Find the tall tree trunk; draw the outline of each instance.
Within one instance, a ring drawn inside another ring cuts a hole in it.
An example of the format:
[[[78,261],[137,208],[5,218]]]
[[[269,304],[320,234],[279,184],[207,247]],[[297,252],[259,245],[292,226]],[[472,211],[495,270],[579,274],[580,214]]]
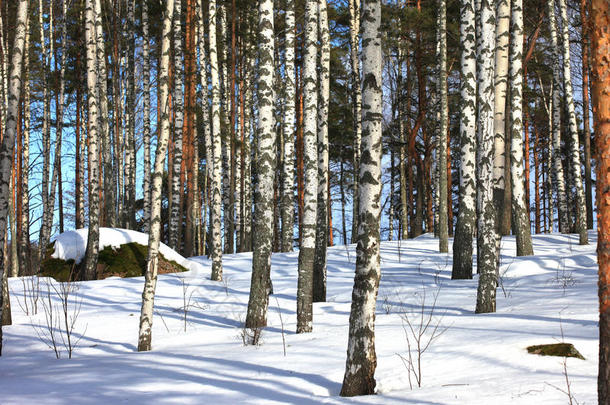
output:
[[[506,133],[506,102],[507,98],[509,41],[510,35],[509,30],[510,20],[511,0],[498,0],[494,3],[496,8],[495,43],[495,65],[493,85],[495,89],[494,106],[494,141],[493,164],[493,198],[497,213],[496,222],[498,237],[502,236],[505,229],[505,218],[508,218],[508,227],[510,233],[510,204],[506,207],[504,206],[506,185],[509,181],[506,177],[506,145],[507,140]],[[499,238],[496,245],[499,250]]]
[[[523,167],[523,128],[522,95],[523,78],[522,73],[523,33],[523,19],[522,0],[512,0],[512,6],[510,60],[510,109],[511,115],[510,119],[511,153],[511,173],[513,216],[514,226],[516,237],[516,244],[517,256],[526,256],[534,254],[531,237],[531,228],[528,203],[525,198]]]
[[[212,280],[218,281],[222,280],[222,246],[221,223],[221,198],[222,176],[221,166],[222,162],[221,153],[222,146],[220,120],[220,87],[218,69],[217,44],[216,33],[216,21],[217,15],[216,0],[209,0],[208,30],[209,50],[212,102],[211,116],[212,122],[212,160],[208,159],[208,164],[212,164],[211,211],[211,242],[212,272],[211,276]]]
[[[554,0],[547,0],[547,6],[549,17],[551,42],[551,46],[553,53],[553,67],[552,112],[553,154],[554,172],[556,184],[558,204],[559,229],[563,233],[570,233],[570,227],[563,166],[561,151],[561,121],[560,112],[561,108],[560,97],[561,75],[560,55],[557,34],[557,27],[555,15]]]
[[[448,253],[448,175],[447,164],[448,158],[447,154],[448,144],[447,140],[448,124],[448,120],[447,71],[447,30],[446,25],[447,21],[446,8],[447,10],[446,0],[439,0],[439,25],[438,29],[440,42],[440,53],[438,82],[440,102],[439,106],[440,112],[440,121],[438,135],[438,162],[439,186],[437,192],[439,199],[439,251],[442,253]]]
[[[21,267],[20,273],[24,276],[31,267],[30,227],[29,224],[30,217],[29,212],[29,167],[30,163],[29,154],[30,122],[31,117],[30,88],[29,72],[30,70],[30,59],[29,55],[30,45],[30,20],[28,17],[26,25],[25,43],[24,48],[23,90],[23,100],[24,114],[23,118],[22,147],[21,160],[22,166],[21,173],[22,171],[21,186],[22,192],[20,196],[21,200],[21,220],[22,227],[19,244],[19,260]]]
[[[173,22],[174,58],[174,82],[173,103],[175,115],[174,118],[174,156],[171,163],[172,173],[171,194],[172,198],[171,207],[169,229],[169,246],[176,250],[181,251],[180,240],[181,224],[182,220],[181,213],[181,205],[183,190],[180,173],[182,161],[183,145],[183,136],[184,114],[183,104],[184,100],[183,83],[184,72],[183,65],[182,37],[181,22],[181,0],[175,0]]]
[[[126,74],[127,78],[126,101],[126,140],[125,145],[126,153],[125,176],[125,199],[124,218],[123,225],[129,229],[135,229],[135,198],[136,188],[135,183],[136,161],[135,138],[135,116],[136,112],[135,75],[135,24],[134,1],[130,0],[127,4],[127,70]]]
[[[359,214],[359,226],[357,250],[356,271],[352,299],[346,367],[341,392],[341,396],[369,395],[374,393],[375,385],[374,375],[376,366],[375,339],[375,309],[380,276],[380,233],[382,129],[382,119],[381,34],[380,30],[381,12],[381,2],[377,0],[365,0],[363,11],[363,44],[362,59],[363,63],[362,154],[363,159],[360,163]]]
[[[302,232],[298,263],[297,312],[297,333],[312,332],[313,314],[313,275],[316,239],[317,193],[318,182],[317,175],[317,123],[318,91],[316,66],[318,27],[318,0],[307,0],[305,7],[305,40],[303,62],[304,102],[303,116],[304,126],[303,132],[305,181],[304,196],[304,211],[302,225]]]
[[[586,203],[582,179],[579,138],[573,96],[570,60],[569,31],[569,22],[567,16],[567,11],[566,0],[559,0],[562,24],[563,50],[563,70],[564,92],[569,124],[569,131],[571,139],[570,145],[571,165],[571,170],[576,191],[575,201],[576,209],[576,228],[579,234],[579,245],[588,245]]]
[[[461,80],[460,85],[461,99],[460,128],[460,188],[458,217],[456,227],[453,248],[453,260],[452,279],[472,279],[473,248],[472,243],[476,220],[476,124],[475,120],[477,103],[476,96],[477,81],[476,67],[476,37],[474,0],[460,0],[461,73]]]
[[[142,5],[142,63],[143,109],[143,119],[142,134],[144,154],[143,159],[143,217],[144,231],[148,233],[150,222],[150,209],[151,203],[150,198],[151,186],[151,138],[150,115],[150,65],[149,42],[148,9],[147,2],[143,2]]]
[[[167,0],[165,12],[163,19],[163,26],[161,48],[161,58],[159,66],[160,108],[161,114],[159,118],[160,131],[158,137],[151,191],[151,219],[148,246],[148,253],[139,326],[138,351],[151,351],[151,341],[154,299],[157,277],[159,248],[161,232],[161,213],[163,170],[170,130],[169,107],[168,109],[169,84],[170,44],[172,32],[171,27],[174,9],[174,0]]]
[[[27,23],[28,0],[20,0],[17,8],[14,40],[7,93],[8,102],[6,110],[6,122],[0,152],[0,247],[4,246],[6,241],[6,235],[4,231],[7,227],[7,221],[11,196],[10,191],[10,186],[13,164],[13,155],[18,122],[18,111],[21,88],[22,63],[25,44],[25,34]],[[8,273],[3,249],[0,249],[0,277],[2,284],[0,291],[0,319],[4,320],[9,318],[10,312],[7,315],[6,311],[10,311],[10,298],[7,279]],[[2,329],[0,325],[0,355],[2,350]]]
[[[493,174],[494,160],[494,67],[493,59],[495,23],[495,0],[481,0],[480,29],[481,35],[477,45],[478,109],[478,152],[477,156],[479,209],[477,224],[477,268],[479,275],[476,309],[476,313],[496,312],[496,296],[498,259],[496,217],[496,208],[494,202],[494,178]]]
[[[276,134],[273,123],[274,97],[273,87],[274,81],[274,35],[273,0],[260,0],[259,5],[259,67],[257,87],[257,96],[259,108],[259,117],[256,137],[257,159],[256,173],[258,178],[254,196],[254,238],[251,282],[247,316],[245,327],[250,328],[260,328],[267,326],[267,313],[271,281],[270,275],[273,234],[273,216],[274,182],[276,166],[276,154],[275,150]]]
[[[349,0],[350,24],[350,52],[351,74],[351,86],[353,105],[354,129],[353,164],[353,196],[352,207],[353,205],[351,242],[355,243],[357,238],[358,230],[358,198],[359,194],[358,189],[361,142],[362,124],[360,121],[362,104],[361,84],[359,59],[360,15],[360,1],[354,0]]]
[[[313,302],[326,302],[326,272],[328,237],[329,228],[328,223],[329,214],[328,209],[329,162],[328,139],[328,120],[330,88],[329,83],[330,55],[330,38],[328,20],[327,0],[318,0],[318,30],[320,45],[320,60],[318,98],[317,147],[318,162],[317,167],[318,174],[317,203],[316,235],[313,277]]]
[[[610,403],[610,249],[610,179],[607,175],[610,170],[610,60],[607,55],[610,48],[610,6],[607,0],[592,0],[590,18],[592,66],[592,94],[594,121],[594,131],[596,138],[597,179],[598,227],[598,244],[597,248],[599,269],[599,333],[598,405],[602,405]]]
[[[285,75],[284,79],[285,91],[284,128],[284,155],[282,193],[282,252],[291,252],[293,247],[294,235],[294,160],[295,118],[295,102],[296,98],[295,79],[295,17],[294,2],[290,1],[286,3],[286,12],[285,17],[286,21],[285,48]]]
[[[589,22],[587,16],[588,0],[581,0],[580,5],[582,49],[582,88],[583,118],[584,160],[585,192],[587,219],[587,229],[593,229],[593,211],[591,165],[591,140],[590,121],[589,78],[589,72],[590,68],[589,63],[590,44],[589,43]]]
[[[87,92],[89,124],[88,141],[89,167],[90,172],[89,181],[89,221],[87,245],[85,259],[85,264],[80,278],[86,280],[92,280],[96,278],[99,246],[99,218],[100,214],[99,197],[99,172],[98,133],[98,108],[99,104],[98,83],[98,64],[95,26],[102,17],[95,12],[93,1],[97,2],[101,0],[86,0],[86,38],[87,44],[86,48],[87,60]]]

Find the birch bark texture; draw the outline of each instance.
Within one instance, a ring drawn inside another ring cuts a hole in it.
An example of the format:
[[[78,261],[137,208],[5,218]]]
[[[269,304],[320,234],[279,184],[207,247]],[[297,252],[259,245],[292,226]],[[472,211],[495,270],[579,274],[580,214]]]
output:
[[[460,5],[461,70],[460,95],[462,107],[460,117],[460,169],[459,208],[453,247],[453,258],[452,279],[472,279],[473,250],[472,241],[476,224],[476,129],[477,85],[475,9],[474,0],[461,0]]]
[[[523,116],[522,97],[523,75],[522,63],[523,53],[523,17],[522,0],[512,0],[511,11],[512,16],[511,20],[510,67],[509,81],[510,85],[510,121],[511,165],[512,206],[514,227],[516,236],[516,246],[517,256],[526,256],[534,254],[531,237],[531,228],[529,212],[529,204],[526,200],[523,163]]]
[[[27,22],[27,8],[29,2],[25,0],[20,0],[17,10],[14,42],[10,67],[8,89],[7,93],[8,103],[6,110],[6,121],[4,134],[0,148],[0,229],[6,229],[10,201],[11,197],[9,192],[13,165],[13,156],[18,120],[19,99],[21,90],[22,80],[21,80],[23,56],[25,44],[25,34]],[[8,289],[0,288],[0,320],[9,317],[4,313],[6,306],[5,301],[10,302]],[[0,248],[0,279],[5,279],[6,265],[6,259],[4,255],[4,249]],[[0,247],[4,246],[6,239],[6,232],[0,230]],[[2,350],[2,329],[0,325],[0,355]]]
[[[221,204],[222,170],[221,166],[222,162],[221,154],[222,144],[220,122],[220,89],[218,65],[216,26],[217,11],[216,0],[210,0],[208,6],[208,23],[209,57],[212,98],[211,111],[212,127],[211,146],[212,154],[211,163],[212,169],[211,206],[211,246],[212,268],[211,279],[217,281],[221,281],[223,276],[222,261],[221,209]],[[210,159],[208,156],[208,164],[210,164]]]
[[[97,48],[97,38],[95,28],[99,16],[95,12],[93,0],[86,0],[86,27],[87,91],[88,115],[90,122],[88,135],[89,139],[88,151],[89,157],[89,220],[88,235],[84,266],[80,278],[84,280],[94,280],[97,276],[97,266],[99,247],[99,219],[100,215],[99,192],[99,151],[98,147],[99,135],[97,123],[99,119],[98,67]]]
[[[142,63],[143,111],[143,119],[142,134],[144,154],[143,159],[143,220],[145,233],[149,231],[150,219],[150,198],[151,170],[150,166],[151,156],[151,137],[150,114],[150,56],[148,10],[147,1],[142,3]]]
[[[318,0],[307,0],[305,4],[305,46],[303,60],[303,92],[304,96],[303,119],[303,140],[304,150],[303,154],[304,166],[304,210],[302,224],[302,232],[298,263],[297,300],[297,333],[306,333],[312,331],[313,315],[313,278],[316,237],[317,195],[318,185],[317,156],[317,111],[318,107],[317,68],[318,7]]]
[[[359,53],[360,25],[360,0],[349,0],[350,28],[350,52],[351,74],[352,97],[354,122],[353,169],[353,195],[352,228],[351,243],[355,243],[357,238],[358,228],[358,206],[359,168],[361,144],[362,124],[360,120],[362,104],[362,97]]]
[[[313,280],[313,302],[326,302],[327,251],[329,230],[328,194],[329,172],[328,127],[329,100],[330,90],[329,80],[330,58],[330,39],[328,17],[327,0],[318,0],[318,28],[320,48],[319,85],[317,143],[318,162],[317,167],[318,172],[316,241]]]
[[[439,23],[438,30],[440,59],[439,60],[438,89],[440,89],[439,96],[440,121],[439,125],[438,142],[438,164],[439,186],[437,193],[439,200],[439,249],[440,253],[448,253],[448,200],[447,196],[448,192],[447,183],[448,178],[447,167],[447,142],[448,124],[447,65],[447,5],[446,0],[439,0]]]
[[[586,204],[582,176],[578,127],[576,119],[571,72],[571,65],[569,35],[569,21],[567,15],[567,9],[566,0],[559,0],[560,13],[562,24],[563,74],[564,93],[567,113],[568,117],[570,140],[570,149],[571,169],[576,192],[576,230],[579,235],[579,244],[584,245],[588,244],[588,239],[586,217]]]
[[[265,327],[267,323],[267,312],[271,283],[270,274],[273,231],[274,183],[276,164],[276,154],[275,150],[276,136],[274,125],[274,93],[273,88],[274,80],[274,9],[273,0],[260,0],[259,5],[259,40],[258,47],[259,51],[257,93],[259,115],[256,137],[257,158],[256,167],[258,177],[257,186],[254,191],[254,230],[252,274],[246,324],[246,328],[256,328]]]
[[[479,275],[476,308],[476,313],[483,313],[496,312],[496,300],[498,253],[497,245],[498,235],[496,224],[496,208],[494,202],[494,178],[493,174],[494,162],[494,102],[495,98],[494,77],[495,24],[496,8],[495,0],[482,0],[480,10],[480,38],[477,45],[478,111],[478,126],[477,130],[478,150],[477,158],[478,176],[477,194],[480,206],[477,221],[477,267]]]
[[[163,174],[165,159],[170,132],[169,101],[169,73],[171,32],[171,27],[174,10],[174,0],[167,0],[163,22],[161,49],[161,57],[159,67],[159,79],[160,115],[159,119],[160,129],[158,137],[154,168],[152,176],[151,201],[151,219],[148,246],[148,253],[139,326],[138,351],[151,351],[154,299],[157,279],[161,228],[161,214]]]
[[[174,60],[174,88],[173,97],[174,119],[174,157],[171,163],[172,171],[172,195],[169,229],[169,243],[170,247],[176,250],[180,250],[179,242],[181,204],[181,199],[183,192],[181,189],[181,175],[180,175],[182,160],[184,112],[184,104],[183,79],[184,75],[182,41],[181,16],[181,0],[175,0],[173,20]]]
[[[283,127],[284,139],[284,158],[281,207],[282,205],[282,237],[281,248],[282,252],[291,252],[293,248],[294,234],[294,162],[295,116],[295,102],[296,98],[295,75],[295,7],[293,1],[286,2],[285,19],[286,28],[285,41],[285,75],[284,79],[285,91],[285,102]]]
[[[547,0],[547,9],[548,13],[551,42],[551,47],[553,54],[552,71],[553,69],[552,108],[552,132],[553,146],[552,150],[555,180],[558,203],[557,206],[558,212],[559,228],[562,233],[570,233],[570,227],[564,173],[561,152],[561,116],[560,87],[562,82],[559,46],[557,36],[557,29],[555,8],[553,0]]]
[[[597,178],[599,182],[596,188],[598,208],[598,244],[597,248],[599,269],[598,273],[599,319],[599,340],[598,405],[607,404],[610,400],[610,175],[610,113],[610,48],[610,3],[606,0],[592,0],[590,18],[591,24],[592,82],[592,92],[595,138],[597,150]]]
[[[363,10],[362,57],[363,74],[362,89],[363,97],[362,120],[362,150],[359,179],[359,219],[356,268],[352,298],[346,368],[340,396],[370,395],[374,393],[375,385],[374,373],[377,364],[375,349],[375,311],[380,275],[380,251],[381,177],[382,128],[382,85],[381,68],[382,64],[380,23],[381,19],[381,0],[365,0]]]

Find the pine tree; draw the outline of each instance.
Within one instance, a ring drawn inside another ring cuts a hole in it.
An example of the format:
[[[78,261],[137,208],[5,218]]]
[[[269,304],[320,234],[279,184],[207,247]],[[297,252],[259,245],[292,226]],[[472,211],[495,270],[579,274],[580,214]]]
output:
[[[460,5],[461,20],[460,24],[461,50],[461,80],[460,84],[461,104],[462,108],[460,114],[460,184],[459,207],[453,247],[453,262],[452,279],[472,279],[472,265],[473,257],[472,240],[476,223],[476,119],[477,96],[476,91],[477,86],[476,63],[476,37],[474,0],[461,0]]]
[[[139,328],[138,351],[150,351],[151,347],[154,298],[156,288],[161,230],[161,212],[163,172],[170,132],[169,103],[169,75],[170,53],[170,43],[172,36],[171,26],[174,10],[174,0],[167,0],[163,20],[163,26],[161,48],[161,58],[159,66],[159,86],[160,114],[159,120],[160,128],[157,143],[154,168],[152,177],[151,200],[151,221],[149,228],[148,254],[146,267]]]
[[[364,0],[363,5],[362,63],[363,71],[362,91],[363,95],[362,112],[362,157],[359,170],[359,226],[357,250],[356,273],[352,295],[352,299],[346,367],[341,393],[342,396],[369,395],[374,393],[375,383],[374,375],[376,366],[375,339],[374,327],[376,302],[380,276],[380,254],[379,250],[380,238],[382,120],[381,35],[380,29],[381,13],[381,2],[377,0]]]
[[[610,178],[606,175],[610,170],[610,60],[608,56],[608,50],[610,46],[610,6],[607,0],[592,0],[590,18],[592,66],[592,92],[595,141],[597,152],[597,178],[598,230],[598,243],[597,248],[599,268],[598,276],[599,314],[599,342],[598,405],[604,405],[610,403],[610,249]]]

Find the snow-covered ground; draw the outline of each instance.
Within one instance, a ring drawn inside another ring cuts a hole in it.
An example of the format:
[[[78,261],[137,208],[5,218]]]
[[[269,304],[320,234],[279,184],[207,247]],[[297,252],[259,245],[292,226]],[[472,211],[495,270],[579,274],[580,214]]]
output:
[[[438,241],[427,235],[414,240],[382,243],[382,272],[376,324],[377,372],[378,395],[346,399],[338,396],[344,372],[350,302],[355,258],[354,246],[329,248],[328,258],[328,301],[314,304],[314,333],[295,335],[297,253],[272,255],[272,275],[275,294],[270,298],[269,321],[260,347],[244,346],[240,337],[247,307],[252,254],[227,255],[223,257],[225,282],[209,281],[210,262],[204,258],[191,259],[201,265],[186,273],[160,275],[156,293],[152,352],[136,353],[139,315],[143,278],[110,279],[79,283],[74,294],[83,304],[75,326],[75,335],[81,339],[72,359],[68,360],[64,349],[60,361],[37,335],[36,326],[45,324],[44,312],[28,317],[21,308],[25,294],[22,279],[11,279],[13,326],[4,327],[4,345],[0,365],[0,404],[202,404],[342,403],[477,404],[568,404],[562,358],[528,355],[526,346],[564,341],[573,343],[587,360],[567,359],[567,368],[572,394],[579,403],[596,404],[597,352],[598,348],[595,234],[590,232],[590,246],[577,246],[577,237],[556,234],[535,236],[536,258],[514,257],[514,238],[504,238],[501,263],[502,287],[498,289],[497,314],[474,315],[477,280],[450,281],[451,255],[437,254]],[[409,375],[400,356],[408,356],[403,317],[407,311],[415,327],[425,295],[424,316],[428,315],[438,292],[433,322],[445,331],[422,356],[421,389],[411,377],[413,388],[409,389]],[[189,308],[185,332],[184,297]],[[45,292],[47,280],[42,279],[40,288]],[[284,356],[283,330],[286,344]]]

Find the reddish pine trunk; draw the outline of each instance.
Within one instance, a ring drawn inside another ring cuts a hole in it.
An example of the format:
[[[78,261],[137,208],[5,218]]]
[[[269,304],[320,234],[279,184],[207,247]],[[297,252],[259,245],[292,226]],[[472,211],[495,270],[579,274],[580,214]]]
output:
[[[592,88],[594,121],[595,126],[597,158],[597,178],[599,182],[597,186],[598,218],[598,245],[597,249],[599,268],[599,309],[600,313],[599,326],[600,334],[598,388],[598,401],[599,405],[610,403],[610,177],[606,174],[610,172],[610,58],[608,57],[610,48],[610,3],[606,0],[592,0],[591,5],[590,25],[592,44],[592,64],[593,84]]]

